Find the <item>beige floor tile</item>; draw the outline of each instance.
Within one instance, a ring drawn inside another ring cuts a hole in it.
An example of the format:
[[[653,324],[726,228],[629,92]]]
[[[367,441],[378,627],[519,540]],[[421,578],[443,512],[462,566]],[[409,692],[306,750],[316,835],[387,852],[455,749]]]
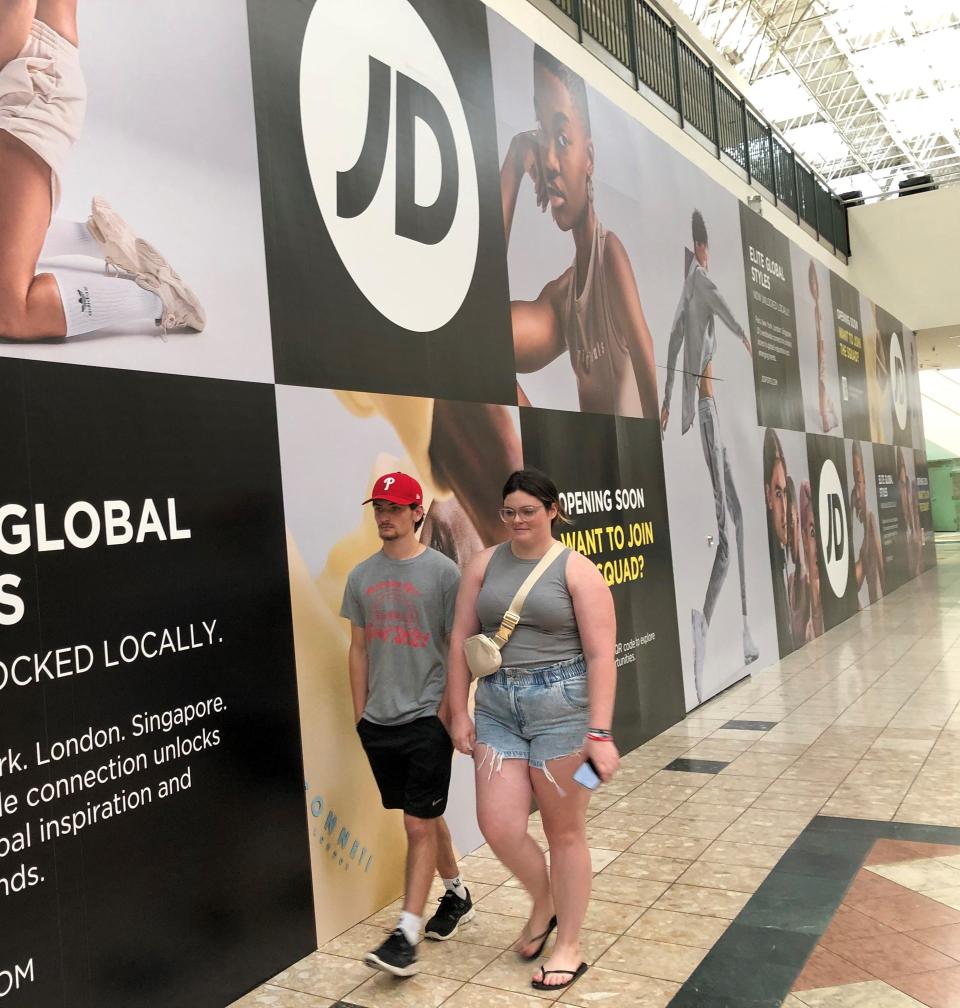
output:
[[[641,907],[652,905],[668,888],[668,883],[610,875],[603,873],[592,878],[592,894],[595,899]]]
[[[635,922],[643,911],[642,907],[613,902],[606,900],[590,899],[584,921],[585,928],[616,935],[622,935],[630,925]]]
[[[479,974],[473,979],[472,983],[503,990],[533,996],[544,1001],[556,1000],[561,992],[538,991],[531,988],[531,980],[538,967],[538,963],[523,961],[516,953],[507,951],[492,962]]]
[[[692,861],[631,853],[623,853],[603,869],[605,874],[621,875],[634,878],[665,882],[674,882],[690,865]]]
[[[653,905],[654,909],[696,914],[733,920],[749,899],[749,894],[703,887],[674,884]]]
[[[686,945],[707,950],[712,947],[730,924],[729,920],[693,914],[653,909],[648,909],[626,932],[627,936],[682,945]]]
[[[616,812],[612,810],[605,810],[589,820],[589,825],[596,827],[631,833],[634,837],[638,837],[660,822],[660,816],[640,815]]]
[[[531,906],[531,900],[521,888],[502,886],[474,902],[477,909],[486,912],[519,917],[525,920],[529,914]]]
[[[560,1000],[560,1004],[592,1008],[607,1006],[611,1008],[665,1008],[679,989],[679,984],[638,975],[607,970],[595,966],[565,992]]]
[[[265,985],[233,1003],[227,1008],[329,1008],[335,1003],[330,1000],[303,993],[269,985]]]
[[[487,946],[503,950],[510,948],[520,936],[526,918],[519,918],[515,915],[510,915],[487,912],[478,904],[474,920],[460,927],[457,934],[457,941]]]
[[[960,868],[955,868],[948,864],[942,863],[935,859],[925,860],[884,865],[871,865],[868,870],[915,891],[928,893],[937,890],[944,890],[954,887],[960,886]]]
[[[595,826],[588,822],[586,829],[587,843],[593,848],[597,848],[619,852],[624,851],[634,843],[637,838],[636,833],[631,831],[607,829]]]
[[[631,937],[624,937],[616,941],[598,962],[599,967],[617,971],[634,973],[659,979],[681,983],[685,981],[707,953],[703,949]]]
[[[664,835],[688,836],[700,839],[714,839],[722,833],[726,827],[726,823],[699,818],[681,818],[677,816],[669,816],[651,828],[649,832]]]
[[[386,936],[384,928],[364,923],[360,923],[321,947],[318,951],[325,954],[361,960],[366,952],[380,945]]]
[[[272,985],[336,1000],[341,999],[373,975],[374,971],[357,960],[315,952],[283,971],[271,980]]]
[[[500,954],[500,949],[454,939],[440,942],[425,940],[418,945],[418,958],[422,972],[453,980],[467,981],[471,979],[482,970]]]
[[[635,841],[628,849],[628,853],[648,854],[676,859],[694,859],[702,854],[711,844],[710,839],[687,837],[678,837],[647,833]]]
[[[544,1002],[531,994],[524,994],[495,989],[475,984],[466,984],[443,1003],[443,1008],[541,1008]]]
[[[433,976],[423,972],[401,980],[384,973],[379,972],[351,994],[348,1001],[359,1008],[436,1008],[462,986],[460,981]]]
[[[786,851],[786,845],[778,846],[739,843],[730,841],[718,840],[709,846],[700,857],[699,861],[768,869],[774,867]]]
[[[462,878],[466,880],[468,885],[478,882],[487,884],[498,885],[510,877],[511,873],[497,860],[485,857],[471,855],[460,859],[459,865]]]
[[[748,893],[754,893],[769,873],[768,869],[700,861],[688,869],[677,881],[683,884]]]
[[[808,1008],[924,1008],[921,1003],[880,981],[869,981],[828,988],[824,988],[794,993],[796,997]]]
[[[960,886],[954,886],[948,888],[931,890],[924,893],[928,897],[954,909],[960,910]]]

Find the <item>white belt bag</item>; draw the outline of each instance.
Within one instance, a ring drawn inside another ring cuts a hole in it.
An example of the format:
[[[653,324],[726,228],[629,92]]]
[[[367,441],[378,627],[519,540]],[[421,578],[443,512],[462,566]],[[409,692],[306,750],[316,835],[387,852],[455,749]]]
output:
[[[536,565],[520,587],[503,617],[500,627],[492,637],[482,633],[471,636],[464,641],[464,654],[469,669],[474,680],[493,674],[501,667],[502,661],[501,649],[505,646],[519,622],[522,608],[529,593],[548,567],[565,548],[561,542],[555,540],[552,546]]]

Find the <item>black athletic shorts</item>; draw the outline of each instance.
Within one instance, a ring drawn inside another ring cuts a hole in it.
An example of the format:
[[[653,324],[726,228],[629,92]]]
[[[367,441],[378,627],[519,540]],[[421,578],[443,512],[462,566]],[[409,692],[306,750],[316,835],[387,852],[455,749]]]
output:
[[[387,809],[402,809],[405,813],[418,818],[429,819],[441,816],[445,811],[450,783],[453,746],[449,735],[438,717],[428,716],[400,725],[379,725],[362,718],[356,728],[381,794],[383,807]]]

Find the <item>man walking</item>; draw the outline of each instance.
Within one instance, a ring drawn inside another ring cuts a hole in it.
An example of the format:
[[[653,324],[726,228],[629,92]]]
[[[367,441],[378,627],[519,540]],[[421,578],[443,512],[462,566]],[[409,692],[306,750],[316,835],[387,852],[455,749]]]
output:
[[[426,923],[425,936],[445,941],[474,916],[471,898],[461,880],[448,829],[443,820],[451,774],[452,742],[439,715],[446,682],[445,659],[459,581],[458,567],[444,555],[421,544],[416,535],[424,519],[422,487],[415,479],[399,471],[378,478],[368,503],[372,503],[382,548],[349,572],[340,614],[351,621],[349,671],[357,730],[380,791],[384,809],[403,809],[407,844],[404,906],[397,926],[382,945],[365,956],[366,964],[404,978],[418,972],[416,946],[420,938],[424,909],[435,869],[439,871],[446,887],[436,914]]]

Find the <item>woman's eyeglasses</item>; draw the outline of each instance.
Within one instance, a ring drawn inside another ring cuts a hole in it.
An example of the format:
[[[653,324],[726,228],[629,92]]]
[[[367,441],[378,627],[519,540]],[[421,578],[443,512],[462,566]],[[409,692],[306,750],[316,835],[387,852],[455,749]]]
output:
[[[511,524],[519,517],[522,521],[527,522],[531,521],[538,513],[542,509],[535,506],[525,506],[518,509],[508,508],[502,508],[497,511],[502,521],[507,524]]]

